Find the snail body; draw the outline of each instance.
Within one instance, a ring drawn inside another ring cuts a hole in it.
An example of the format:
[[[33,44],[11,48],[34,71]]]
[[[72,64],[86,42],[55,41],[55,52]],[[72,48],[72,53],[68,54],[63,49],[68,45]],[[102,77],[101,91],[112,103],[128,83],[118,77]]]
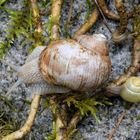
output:
[[[111,62],[109,56],[109,52],[107,46],[107,41],[104,35],[100,34],[95,34],[91,36],[87,35],[82,35],[76,38],[76,40],[69,39],[67,40],[61,40],[55,41],[46,47],[37,47],[27,59],[25,63],[19,70],[17,74],[21,82],[18,82],[14,88],[22,82],[29,84],[31,88],[39,94],[58,93],[65,93],[71,90],[82,91],[89,91],[94,90],[103,84],[108,78],[110,73],[111,67]],[[12,87],[9,92],[14,89]],[[48,89],[52,89],[49,92]]]

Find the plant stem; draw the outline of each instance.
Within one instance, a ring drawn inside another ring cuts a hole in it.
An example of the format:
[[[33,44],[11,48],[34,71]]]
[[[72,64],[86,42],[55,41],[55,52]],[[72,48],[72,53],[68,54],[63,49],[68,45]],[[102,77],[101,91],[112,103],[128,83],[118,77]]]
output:
[[[56,132],[57,132],[56,136],[56,140],[63,140],[63,138],[66,132],[67,122],[67,113],[66,108],[62,108],[61,104],[59,107],[58,105],[58,109],[56,115],[57,116],[56,119]],[[64,104],[63,106],[65,106]]]
[[[31,107],[29,115],[23,127],[20,129],[4,137],[2,140],[15,140],[23,138],[28,132],[30,132],[32,126],[35,119],[36,114],[39,106],[40,100],[40,95],[35,95],[33,98],[31,105]]]
[[[115,80],[111,83],[108,85],[106,89],[111,89],[113,87],[120,86],[124,83],[125,83],[127,79],[131,76],[133,76],[137,74],[138,71],[139,73],[140,69],[140,62],[139,64],[140,60],[140,41],[136,39],[134,41],[134,46],[132,52],[132,60],[131,65],[124,74],[119,77],[119,78]]]
[[[59,26],[60,18],[61,8],[63,1],[64,0],[52,0],[52,7],[51,14],[51,18],[53,21],[53,25],[51,29],[51,40],[55,40],[59,39]]]
[[[64,136],[64,140],[68,140],[66,139],[68,138],[72,135],[74,131],[72,130],[75,130],[77,125],[82,118],[82,116],[80,112],[78,110],[73,116],[69,123],[67,127],[67,130]]]
[[[126,38],[127,37],[126,32],[128,21],[128,15],[125,9],[124,2],[123,4],[122,0],[115,0],[115,2],[116,8],[120,17],[120,24],[116,31],[113,33],[113,41],[116,42],[120,42]]]
[[[63,140],[63,137],[65,133],[67,125],[67,108],[66,104],[59,104],[57,100],[57,98],[58,97],[54,96],[50,98],[50,106],[54,117],[55,125],[54,123],[54,128],[56,131],[56,136],[55,140]]]
[[[119,117],[115,127],[114,127],[108,137],[108,140],[112,140],[113,137],[117,129],[120,125],[124,118],[126,114],[126,110],[122,112],[122,113]]]
[[[138,74],[136,73],[139,72],[140,68],[140,62],[139,64],[140,60],[140,41],[136,39],[134,41],[134,46],[132,52],[132,59],[131,66],[129,67],[124,75],[120,76],[120,78],[118,78],[117,82],[116,80],[116,85],[120,85],[125,82],[128,77]]]
[[[68,36],[68,31],[70,26],[71,20],[72,15],[73,5],[74,0],[70,0],[70,6],[68,14],[68,18],[67,19],[64,26],[65,27],[66,37]]]
[[[104,14],[104,15],[110,19],[117,20],[117,22],[120,18],[118,15],[110,11],[107,6],[104,0],[95,0],[95,2],[97,2],[99,6]]]
[[[118,32],[121,34],[125,32],[127,27],[128,20],[127,15],[124,4],[122,1],[123,0],[115,0],[115,2],[116,8],[120,17],[120,26],[119,24]]]
[[[82,25],[81,26],[75,33],[74,36],[74,38],[79,35],[81,35],[87,32],[96,22],[99,16],[99,13],[96,7],[95,8],[94,10],[87,21]]]
[[[39,9],[37,4],[37,0],[30,0],[31,7],[33,19],[35,26],[35,28],[34,35],[36,47],[37,46],[41,44],[42,28],[41,21],[40,20]]]

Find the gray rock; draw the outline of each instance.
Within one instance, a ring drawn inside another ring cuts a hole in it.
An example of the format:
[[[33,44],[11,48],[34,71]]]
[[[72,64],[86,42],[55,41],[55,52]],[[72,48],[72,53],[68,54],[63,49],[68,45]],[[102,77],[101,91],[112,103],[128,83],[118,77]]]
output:
[[[111,131],[115,124],[119,116],[125,108],[127,103],[119,98],[114,99],[110,99],[113,105],[109,107],[107,106],[98,108],[99,110],[98,115],[101,121],[98,125],[92,116],[89,116],[82,120],[78,126],[79,132],[83,139],[90,140],[106,140],[108,135]],[[103,23],[101,18],[95,25],[95,26],[91,28],[88,34],[99,33],[103,33],[108,39],[109,43],[110,55],[112,63],[112,70],[109,81],[115,78],[119,75],[123,73],[126,68],[130,65],[131,57],[132,41],[127,41],[121,44],[117,47],[111,40],[111,34]],[[114,136],[114,140],[140,140],[140,120],[136,118],[140,115],[140,104],[134,104],[127,110],[127,114],[120,125],[116,132]],[[9,116],[15,120],[18,125],[17,128],[23,125],[27,117],[29,111],[30,105],[23,103],[23,100],[31,100],[31,96],[29,94],[26,85],[22,84],[12,92],[11,99],[13,104],[16,109],[21,108],[21,111],[17,113],[11,110],[8,106],[3,103],[5,102],[0,102],[0,110],[4,110]],[[50,110],[46,110],[41,113],[43,106],[44,98],[40,105],[39,111],[32,129],[30,133],[24,138],[27,140],[42,140],[51,133],[52,127],[52,116]],[[12,63],[19,66],[25,63],[28,53],[29,55],[28,49],[30,46],[30,44],[25,46],[21,48],[20,45],[21,44],[23,37],[15,39],[14,43],[8,52],[4,60]],[[0,94],[4,96],[9,88],[13,85],[17,79],[16,73],[8,66],[4,63],[0,63]],[[79,11],[81,6],[81,14],[76,18],[72,24],[69,29],[69,34],[72,35],[79,27],[84,22],[86,13],[86,0],[75,0],[73,7],[72,17],[75,17],[77,15],[77,11]],[[0,17],[0,41],[4,41],[5,39],[6,32],[5,32],[8,27],[9,17],[5,12],[0,11],[1,12]],[[61,37],[64,38],[64,25],[66,21],[69,7],[69,1],[65,1],[63,7],[62,11],[61,24]],[[23,8],[22,6],[23,0],[17,0],[19,1],[13,0],[15,1],[10,1],[6,3],[6,6],[12,9],[19,9]],[[138,2],[138,0],[125,0],[125,4],[129,12]],[[114,31],[118,25],[118,23],[107,19],[109,28]],[[108,5],[111,10],[117,13],[114,5],[114,1],[108,1]],[[43,23],[48,22],[48,17],[42,16]],[[48,34],[45,28],[44,30],[44,34],[48,39]],[[129,24],[128,28],[132,28],[131,24]],[[76,135],[75,139],[79,140]]]

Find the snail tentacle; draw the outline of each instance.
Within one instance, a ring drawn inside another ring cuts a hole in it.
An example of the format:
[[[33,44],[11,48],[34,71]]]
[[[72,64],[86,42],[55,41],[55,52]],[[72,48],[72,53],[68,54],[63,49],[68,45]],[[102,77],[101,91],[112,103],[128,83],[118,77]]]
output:
[[[20,68],[20,67],[13,64],[7,61],[2,60],[2,63],[7,65],[11,67],[14,71],[18,72]]]
[[[10,88],[6,94],[6,97],[10,97],[10,93],[15,89],[22,83],[23,83],[23,79],[18,79],[18,81],[14,83],[15,84],[11,87]]]

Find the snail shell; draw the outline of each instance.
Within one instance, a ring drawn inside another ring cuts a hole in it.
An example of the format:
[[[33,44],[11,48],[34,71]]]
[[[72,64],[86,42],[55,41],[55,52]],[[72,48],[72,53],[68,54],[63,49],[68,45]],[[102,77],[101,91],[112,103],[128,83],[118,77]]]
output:
[[[121,90],[120,95],[124,100],[131,102],[140,102],[140,78],[138,77],[130,77],[130,79],[129,77]]]
[[[103,84],[108,78],[110,73],[111,67],[111,61],[110,61],[107,41],[104,35],[100,34],[95,34],[90,36],[88,35],[82,35],[77,37],[76,40],[69,39],[67,40],[59,40],[52,43],[46,47],[42,46],[36,48],[28,57],[24,65],[19,68],[16,68],[19,79],[8,92],[8,94],[22,82],[28,84],[31,88],[31,92],[34,91],[38,94],[62,93],[70,92],[68,91],[72,90],[85,91],[91,90],[89,91],[94,90]]]
[[[106,38],[103,35],[99,34],[94,34],[93,36],[83,35],[77,38],[78,42],[75,41],[70,39],[66,40],[59,40],[52,43],[41,53],[39,65],[40,69],[43,79],[47,81],[52,84],[64,86],[74,90],[82,91],[93,90],[97,88],[101,85],[107,80],[110,73],[111,65],[110,59],[109,57]]]

